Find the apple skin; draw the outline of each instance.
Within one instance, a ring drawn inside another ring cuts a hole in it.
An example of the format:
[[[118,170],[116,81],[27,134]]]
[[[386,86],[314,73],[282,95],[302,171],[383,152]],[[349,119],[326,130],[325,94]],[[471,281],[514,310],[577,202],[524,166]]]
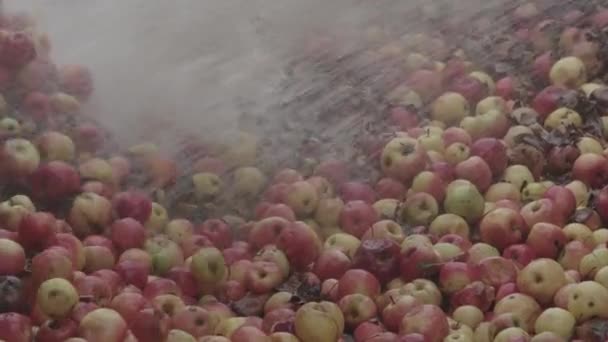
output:
[[[199,234],[206,236],[217,248],[224,249],[229,247],[233,240],[232,232],[229,225],[225,221],[217,219],[209,219],[204,221],[201,225],[197,226],[194,231]]]
[[[305,304],[297,310],[295,320],[295,335],[303,342],[331,342],[338,341],[344,330],[344,317],[339,307],[335,303],[325,302],[310,302]]]
[[[433,196],[437,202],[442,202],[445,196],[445,189],[446,185],[441,177],[438,173],[429,171],[423,171],[414,177],[412,184],[410,189],[416,193],[421,193],[419,192],[427,193]]]
[[[151,308],[143,308],[136,312],[132,320],[129,321],[129,329],[137,339],[141,341],[162,342],[167,338],[171,325],[171,319],[167,314],[162,311]]]
[[[360,269],[353,269],[346,271],[338,281],[338,297],[341,298],[347,295],[358,293],[374,298],[380,294],[381,289],[381,285],[377,278],[370,272]]]
[[[42,325],[38,330],[36,334],[36,341],[43,342],[62,342],[68,339],[77,335],[78,326],[73,320],[69,319],[64,319],[62,320],[49,320]]]
[[[478,156],[472,156],[456,165],[455,169],[455,173],[458,178],[468,180],[474,184],[480,192],[484,192],[488,189],[492,182],[493,173],[491,169],[484,159]]]
[[[470,283],[479,279],[479,275],[478,268],[463,262],[450,261],[442,265],[439,272],[439,283],[443,292],[449,294],[454,293],[460,290]]]
[[[501,250],[503,250],[511,245],[521,242],[528,232],[528,226],[521,214],[512,209],[506,208],[496,208],[485,215],[481,220],[479,224],[480,240]]]
[[[398,199],[402,198],[406,192],[406,187],[400,182],[396,180],[391,178],[386,177],[379,180],[375,185],[374,189],[379,199],[383,199],[387,198]]]
[[[537,223],[551,223],[557,225],[564,225],[564,217],[558,210],[558,209],[552,200],[544,198],[528,203],[521,208],[520,213],[529,227],[533,226]]]
[[[393,178],[407,184],[419,173],[425,168],[427,156],[425,150],[417,140],[412,138],[395,138],[387,143],[382,152],[381,159],[381,166],[384,173],[387,177]]]
[[[99,234],[105,227],[111,223],[112,217],[112,207],[111,202],[106,198],[93,192],[87,192],[81,194],[76,197],[73,203],[68,216],[68,221],[72,227],[75,235],[81,238],[94,234]]]
[[[494,178],[499,177],[507,167],[508,163],[507,148],[502,140],[494,138],[481,138],[472,143],[470,151],[471,155],[481,157],[487,164],[491,170]]]
[[[394,241],[388,238],[382,239],[373,239],[363,240],[352,260],[352,267],[369,271],[376,276],[381,283],[385,283],[397,276],[399,271],[400,249],[398,244]]]
[[[125,192],[122,192],[115,194],[112,200],[112,206],[115,213],[118,218],[125,218],[130,217],[138,221],[143,224],[147,221],[151,214],[152,208],[152,203],[148,196],[140,192],[134,191],[129,191]]]
[[[372,299],[364,294],[355,293],[346,295],[339,300],[338,305],[342,311],[346,325],[352,328],[356,327],[363,322],[367,321],[376,317],[377,313],[377,309],[376,305]]]
[[[402,246],[400,260],[400,270],[401,278],[405,281],[410,281],[417,278],[425,278],[434,275],[438,270],[437,264],[439,263],[439,256],[431,244],[423,243],[407,246]]]
[[[7,341],[16,342],[28,342],[32,341],[32,325],[30,320],[28,317],[15,313],[0,313],[0,339]]]
[[[339,225],[345,232],[353,235],[358,238],[361,238],[366,231],[370,227],[380,219],[377,213],[371,205],[363,201],[358,200],[345,203],[339,216]]]
[[[3,261],[0,267],[0,275],[16,275],[20,273],[24,270],[26,262],[26,258],[25,251],[22,246],[18,243],[11,240],[5,239],[0,239],[0,257]]]
[[[124,318],[126,322],[130,324],[134,320],[137,313],[140,310],[147,307],[151,307],[148,301],[142,294],[135,292],[122,292],[113,297],[108,307],[116,311]]]
[[[484,206],[484,199],[475,186],[468,181],[459,179],[449,184],[447,188],[446,195],[443,205],[446,212],[458,215],[464,218],[469,223],[475,223],[483,216]]]
[[[125,218],[115,221],[110,228],[110,236],[115,246],[124,251],[131,248],[141,248],[144,244],[146,236],[145,229],[141,223],[132,218]]]
[[[595,195],[594,200],[594,206],[599,214],[603,222],[608,222],[608,213],[605,211],[608,210],[608,186],[605,186]]]
[[[268,334],[273,333],[277,327],[275,326],[276,324],[293,323],[295,316],[295,311],[289,308],[279,308],[266,312],[263,320],[261,330]]]
[[[432,342],[441,342],[449,333],[449,325],[446,315],[440,307],[433,305],[425,304],[414,308],[405,314],[400,325],[399,335],[406,335],[412,333],[419,333],[425,336],[425,341]]]
[[[269,217],[256,222],[249,233],[248,241],[252,244],[252,247],[258,249],[269,244],[275,244],[281,232],[291,225],[291,222],[281,217]]]
[[[564,221],[571,216],[574,212],[576,208],[576,199],[573,194],[570,190],[563,186],[554,185],[547,189],[543,195],[543,197],[548,199],[553,202],[557,212],[561,213],[564,218]]]
[[[493,312],[496,316],[506,313],[511,313],[518,319],[520,327],[526,331],[532,331],[536,318],[541,314],[541,307],[533,297],[520,293],[513,293],[496,302]]]
[[[199,283],[201,285],[205,285],[213,288],[223,280],[227,274],[227,268],[225,264],[223,256],[220,250],[214,247],[206,247],[198,250],[192,257],[192,261],[190,267],[192,273]]]
[[[36,212],[25,215],[21,220],[17,231],[19,243],[27,250],[41,250],[48,241],[53,241],[56,233],[55,227],[56,219],[51,213],[43,212]]]
[[[558,254],[566,244],[567,239],[563,231],[559,226],[549,223],[540,222],[535,224],[532,228],[525,243],[528,245],[536,252],[536,256],[540,258],[557,258]]]
[[[283,251],[287,257],[292,267],[296,270],[301,270],[306,268],[312,264],[318,257],[322,248],[321,243],[315,231],[305,223],[300,221],[296,221],[288,226],[286,229],[282,230],[277,239],[277,247]]]
[[[608,183],[608,160],[604,156],[591,153],[586,153],[580,155],[575,161],[572,167],[572,177],[573,179],[582,181],[586,185],[594,189],[600,188],[604,186]]]
[[[353,337],[356,342],[361,342],[366,341],[374,336],[382,333],[386,331],[380,324],[375,322],[368,321],[360,324],[354,329],[353,333]]]
[[[481,281],[474,281],[452,295],[450,301],[452,307],[457,307],[465,305],[471,305],[477,307],[484,312],[489,310],[495,299],[495,289],[491,286],[487,285]]]
[[[268,261],[254,261],[251,265],[245,277],[245,284],[249,290],[256,294],[261,294],[268,293],[283,282],[284,276],[280,268],[276,263]]]
[[[328,279],[335,277],[341,277],[347,270],[351,268],[352,263],[350,258],[342,251],[336,248],[331,248],[323,250],[314,265],[313,271],[322,281]]]
[[[551,259],[545,258],[540,258],[533,261],[521,270],[517,278],[517,286],[520,291],[533,297],[541,304],[547,305],[552,302],[555,294],[562,286],[566,285],[566,280],[564,271],[560,264]]]
[[[100,308],[92,311],[86,314],[80,322],[79,329],[79,334],[89,342],[105,341],[110,342],[118,342],[123,340],[127,334],[127,324],[121,316],[114,310],[104,308]]]
[[[341,184],[338,190],[339,195],[344,202],[348,202],[352,201],[359,200],[363,201],[369,204],[373,204],[377,200],[375,192],[373,188],[368,184],[361,182],[352,181]]]
[[[533,260],[536,259],[536,253],[533,248],[526,244],[516,244],[508,247],[503,250],[502,256],[507,259],[511,260],[515,263],[518,268],[523,268]]]
[[[495,288],[498,289],[504,284],[515,281],[517,276],[518,270],[513,261],[503,257],[498,256],[494,257],[487,257],[481,260],[477,266],[477,271],[479,274],[479,279],[486,284]]]

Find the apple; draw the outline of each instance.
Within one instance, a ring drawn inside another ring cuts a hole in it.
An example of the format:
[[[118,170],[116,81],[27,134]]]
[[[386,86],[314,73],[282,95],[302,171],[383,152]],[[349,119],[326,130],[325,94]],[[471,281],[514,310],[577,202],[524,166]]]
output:
[[[277,240],[277,245],[285,254],[289,261],[291,266],[296,270],[305,269],[317,259],[322,248],[321,242],[316,233],[310,226],[298,220],[285,229],[281,231]]]
[[[535,331],[538,335],[543,332],[552,332],[568,340],[572,337],[576,323],[575,317],[567,310],[560,308],[548,308],[540,314],[535,323]]]
[[[605,174],[608,170],[608,160],[604,156],[591,153],[587,153],[585,154],[581,154],[574,162],[572,169],[572,175],[573,179],[582,181],[586,185],[592,188],[600,188],[605,185],[607,181]]]
[[[425,341],[434,342],[441,342],[449,333],[449,326],[447,318],[444,312],[438,306],[427,304],[425,304],[414,308],[405,314],[401,323],[399,334],[402,335],[406,335],[412,333],[420,333],[425,337]]]
[[[275,216],[284,218],[292,222],[296,220],[295,214],[291,208],[285,204],[281,203],[275,203],[273,204],[265,202],[261,202],[256,209],[256,213],[259,207],[261,211],[255,216],[258,220],[269,217],[273,217]],[[321,203],[331,199],[320,199],[317,211],[322,205]]]
[[[501,140],[494,138],[482,138],[477,140],[472,144],[470,149],[471,155],[481,157],[491,169],[493,177],[495,178],[501,175],[503,171],[507,168],[508,161],[506,145]]]
[[[480,219],[483,214],[484,208],[484,198],[473,184],[465,180],[456,180],[448,185],[445,199],[443,205],[446,213],[451,213],[460,216],[470,223],[475,222]]]
[[[560,288],[566,284],[566,280],[564,271],[560,264],[554,260],[546,258],[540,258],[533,261],[521,270],[517,278],[517,286],[520,291],[533,297],[541,304],[547,304],[551,303],[555,294]]]
[[[454,234],[462,237],[466,239],[469,239],[470,229],[468,223],[461,217],[457,215],[448,213],[446,214],[442,214],[438,216],[430,223],[429,228],[429,233],[438,238],[450,234]]]
[[[521,293],[513,293],[496,302],[493,312],[496,316],[506,313],[512,313],[519,323],[519,326],[526,331],[532,331],[534,323],[541,312],[541,307],[532,297]]]
[[[341,199],[345,202],[360,200],[370,204],[373,204],[376,200],[376,195],[373,188],[368,184],[361,182],[352,181],[341,184],[338,192]]]
[[[376,305],[372,299],[364,294],[356,293],[346,295],[339,300],[338,305],[342,311],[346,326],[355,327],[364,322],[376,317],[377,313],[377,309]]]
[[[115,271],[119,274],[126,284],[135,286],[142,289],[146,286],[147,279],[151,269],[150,265],[142,261],[136,260],[124,260],[119,262],[114,266]]]
[[[485,97],[487,96],[488,90],[484,83],[476,78],[469,75],[463,75],[454,78],[450,83],[448,87],[448,90],[462,94],[467,100],[469,104],[474,104]]]
[[[185,306],[177,311],[172,318],[172,327],[175,329],[179,329],[190,334],[196,338],[211,334],[213,331],[213,319],[208,311],[198,306]]]
[[[40,163],[40,155],[34,144],[28,140],[20,138],[15,138],[4,141],[0,149],[0,160],[2,160],[2,171],[11,176],[19,177],[28,176],[37,169]]]
[[[271,333],[278,329],[282,329],[282,325],[293,323],[295,316],[295,311],[290,308],[278,308],[265,313],[262,325],[262,330],[267,333]]]
[[[188,242],[188,240],[191,240],[194,234],[194,226],[189,220],[183,219],[175,219],[168,222],[165,227],[164,232],[169,239],[182,246]],[[138,222],[133,219],[129,218],[128,218],[122,220],[126,220],[130,219],[130,222]]]
[[[16,231],[23,216],[27,214],[37,210],[29,197],[25,195],[16,195],[0,203],[0,223],[5,227],[11,230]]]
[[[340,213],[339,218],[339,223],[342,230],[359,238],[364,234],[366,230],[379,220],[378,215],[372,206],[362,201],[358,200],[345,203],[345,204]]]
[[[333,303],[324,301],[322,302],[309,302],[300,307],[296,312],[295,321],[295,335],[303,342],[329,342],[338,341],[344,330],[344,317],[339,307]]]
[[[110,227],[110,232],[111,238],[115,246],[124,251],[131,248],[138,248],[143,247],[146,238],[144,225],[132,218],[128,217],[114,221]]]
[[[398,199],[402,198],[406,192],[406,187],[400,182],[394,179],[388,177],[384,177],[379,180],[375,185],[374,189],[379,199],[383,199],[387,198]]]
[[[488,311],[495,299],[495,292],[494,288],[480,281],[474,281],[458,291],[452,294],[450,300],[452,307],[456,307],[466,305],[473,305],[484,311]]]
[[[281,232],[291,225],[291,222],[281,217],[268,217],[270,218],[265,218],[255,223],[249,234],[248,240],[254,248],[260,248],[268,244],[275,244]]]
[[[142,294],[135,292],[122,292],[113,297],[108,307],[116,311],[128,322],[132,322],[135,318],[139,310],[149,306],[149,302]]]
[[[471,305],[463,305],[465,306],[460,306],[453,311],[452,315],[453,319],[459,323],[466,325],[472,329],[476,329],[479,324],[484,321],[484,316],[482,311],[478,307]]]
[[[439,289],[435,283],[427,279],[416,279],[404,285],[401,292],[405,295],[409,295],[417,299],[425,304],[429,304],[440,305],[442,301],[442,295]]]
[[[190,266],[190,270],[199,283],[204,286],[213,287],[219,284],[227,275],[227,268],[222,254],[220,250],[214,247],[206,247],[201,249],[192,256],[192,262]],[[281,273],[277,268],[277,272]]]
[[[405,234],[402,228],[399,224],[392,220],[382,220],[373,224],[372,227],[367,230],[361,239],[363,240],[388,238],[394,241],[399,244],[404,240]]]
[[[93,303],[102,306],[108,305],[113,295],[111,285],[104,279],[100,277],[91,275],[75,278],[73,282],[76,290],[77,290],[80,297],[88,299],[89,303]]]
[[[341,277],[347,270],[351,268],[352,263],[350,258],[341,250],[337,248],[329,248],[322,251],[313,267],[313,272],[322,280],[324,280],[335,277]]]
[[[358,293],[366,295],[373,298],[380,294],[381,286],[377,278],[371,273],[365,270],[359,269],[352,269],[347,271],[339,278],[338,285],[338,297],[341,298],[347,295]]]
[[[474,184],[480,192],[485,192],[490,186],[492,182],[492,171],[486,162],[480,156],[472,156],[465,160],[458,163],[455,168],[455,173],[458,178],[468,180]],[[475,177],[472,176],[474,173]]]
[[[528,227],[523,217],[515,210],[507,208],[496,208],[485,215],[481,220],[479,224],[480,240],[495,247],[502,250],[521,241],[528,232]]]
[[[439,256],[438,254],[430,243],[422,243],[405,245],[406,239],[402,245],[400,259],[400,273],[403,280],[410,281],[419,278],[434,275],[438,270]]]
[[[419,193],[427,193],[433,196],[438,203],[444,200],[445,194],[445,184],[443,180],[439,174],[435,172],[427,171],[423,171],[415,176],[413,180],[410,188],[412,192]]]
[[[84,316],[79,325],[79,334],[88,341],[92,342],[103,341],[122,341],[125,337],[128,329],[127,324],[117,311],[105,308],[100,308],[90,312]]]
[[[603,267],[603,266],[608,265],[608,250],[605,246],[601,246],[596,248],[590,253],[584,256],[581,260],[579,264],[578,270],[583,277],[594,277],[597,271]]]
[[[3,262],[0,266],[0,275],[16,275],[23,271],[26,263],[26,257],[25,252],[22,246],[18,243],[11,240],[5,239],[0,239],[0,258],[2,258]]]
[[[82,269],[86,272],[93,272],[99,270],[111,268],[114,266],[116,260],[115,255],[108,247],[102,246],[84,246],[85,263]]]
[[[519,188],[515,185],[508,182],[498,182],[491,185],[486,192],[484,196],[487,202],[495,203],[504,200],[508,200],[512,201],[516,203],[520,203],[521,199],[521,193]]]
[[[552,200],[557,211],[563,216],[567,218],[575,212],[576,206],[576,199],[571,191],[565,187],[556,185],[549,187],[543,195],[543,197]]]
[[[36,333],[36,341],[45,342],[52,342],[65,341],[72,337],[76,336],[78,329],[78,325],[73,320],[69,319],[65,319],[61,320],[48,320],[40,327]]]
[[[171,324],[171,319],[165,312],[151,308],[143,308],[135,312],[135,316],[128,322],[131,333],[139,340],[162,342],[167,338]]]
[[[297,181],[291,184],[287,190],[286,204],[293,210],[296,215],[300,217],[309,215],[314,212],[318,204],[318,194],[314,186],[310,183],[306,181]]]
[[[245,277],[245,282],[247,286],[253,293],[260,294],[269,293],[274,288],[281,284],[284,279],[284,275],[280,268],[276,263],[268,261],[263,261],[254,261],[249,268]]]
[[[604,318],[608,317],[608,306],[606,300],[608,297],[608,289],[607,289],[598,283],[593,281],[584,281],[575,285],[569,296],[567,309],[576,319],[578,323],[583,322],[593,317]]]
[[[556,210],[558,209],[551,200],[545,198],[530,202],[521,208],[520,213],[527,225],[531,227],[538,223],[546,223],[550,224],[561,225],[564,223],[564,216]]]
[[[0,313],[0,339],[12,342],[31,342],[33,337],[32,328],[32,323],[28,317],[14,312],[10,312],[8,313]]]
[[[419,193],[415,193],[407,198],[404,204],[404,208],[402,212],[402,217],[405,221],[407,223],[414,226],[420,225],[425,226],[431,223],[432,221],[437,215],[439,211],[438,204],[434,197],[428,193],[420,192]]]
[[[37,303],[45,314],[56,319],[64,318],[71,312],[72,308],[78,301],[78,294],[76,290],[69,281],[61,278],[53,278],[43,282],[38,289],[37,296]]]
[[[510,282],[515,282],[518,272],[516,265],[510,260],[506,258],[497,256],[498,257],[488,257],[481,259],[476,269],[479,275],[478,279],[486,284],[492,286],[497,289],[501,286]]]
[[[364,240],[359,247],[352,260],[352,267],[367,270],[377,277],[381,283],[385,283],[392,279],[398,274],[400,250],[399,245],[393,240],[386,238],[377,238],[373,239]]]
[[[172,267],[181,265],[184,261],[184,256],[182,251],[178,245],[166,236],[162,235],[157,235],[146,240],[144,244],[144,248],[152,258],[152,265],[154,274],[162,276],[168,272]]]
[[[404,183],[407,183],[423,170],[426,164],[426,155],[425,151],[421,145],[417,140],[412,138],[401,137],[393,139],[387,143],[382,152],[381,159],[381,167],[386,176],[396,179]]]
[[[526,244],[530,246],[536,253],[537,257],[544,258],[556,258],[558,254],[566,244],[567,239],[563,231],[559,226],[549,223],[540,222],[533,225],[526,241]]]
[[[569,242],[565,245],[561,254],[558,260],[559,262],[565,270],[578,270],[579,265],[582,260],[587,254],[591,253],[591,249],[582,242],[580,241],[574,240]]]
[[[82,238],[95,233],[100,233],[105,227],[111,223],[112,216],[112,207],[110,201],[104,197],[94,193],[88,192],[79,195],[75,198],[69,213],[68,221],[73,229],[75,235]]]
[[[470,283],[478,279],[479,277],[479,273],[476,267],[475,267],[463,262],[451,261],[441,265],[439,273],[439,283],[443,292],[447,294],[451,294],[460,290]]]

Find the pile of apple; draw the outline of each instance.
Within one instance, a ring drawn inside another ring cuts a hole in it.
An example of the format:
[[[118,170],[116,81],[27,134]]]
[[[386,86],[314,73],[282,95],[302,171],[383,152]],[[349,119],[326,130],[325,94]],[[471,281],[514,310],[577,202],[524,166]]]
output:
[[[391,38],[391,31],[368,30],[369,47],[361,60],[401,75],[372,89],[383,96],[377,112],[368,114],[379,133],[347,147],[354,158],[327,157],[319,140],[300,149],[293,168],[271,169],[261,162],[259,138],[249,131],[225,141],[208,141],[189,135],[183,152],[200,158],[184,161],[148,141],[123,150],[113,145],[108,135],[87,112],[86,102],[94,90],[89,69],[78,65],[57,66],[50,57],[51,42],[28,15],[2,12],[0,19],[0,340],[8,342],[183,342],[437,342],[608,341],[608,86],[603,83],[608,42],[608,9],[570,3],[548,20],[540,4],[526,2],[506,13],[510,26],[491,51],[501,68],[481,69],[481,57],[462,40],[438,34],[410,34]],[[306,48],[313,59],[331,64],[343,60],[329,48],[335,44],[324,36]],[[471,35],[489,25],[485,20],[471,22]]]

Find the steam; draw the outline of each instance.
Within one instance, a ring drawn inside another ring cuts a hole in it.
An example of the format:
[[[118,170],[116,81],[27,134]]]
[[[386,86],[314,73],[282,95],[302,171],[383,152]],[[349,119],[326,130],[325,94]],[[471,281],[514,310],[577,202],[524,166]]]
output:
[[[183,134],[216,135],[236,129],[243,113],[264,119],[267,131],[280,133],[283,128],[276,121],[285,114],[276,110],[277,104],[288,101],[290,95],[278,94],[285,76],[285,68],[292,61],[302,57],[294,53],[305,40],[316,32],[331,32],[340,36],[344,55],[362,49],[361,37],[370,23],[393,23],[403,34],[423,30],[432,30],[433,12],[451,1],[339,0],[184,0],[176,1],[154,0],[109,0],[99,1],[63,0],[44,1],[30,0],[5,0],[7,8],[25,10],[35,13],[41,27],[49,33],[53,44],[53,55],[58,64],[79,63],[89,66],[94,72],[96,84],[95,98],[89,103],[90,112],[125,145],[152,138],[170,149]],[[466,17],[495,7],[505,1],[461,0],[446,15],[461,17],[466,23]],[[341,96],[339,89],[331,89],[310,103],[301,105],[298,110],[313,112],[316,108]],[[295,95],[319,87],[318,75],[303,76]]]

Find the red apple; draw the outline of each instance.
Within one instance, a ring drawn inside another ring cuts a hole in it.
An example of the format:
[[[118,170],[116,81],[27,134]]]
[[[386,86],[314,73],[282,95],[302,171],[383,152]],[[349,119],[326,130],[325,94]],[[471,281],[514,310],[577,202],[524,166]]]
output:
[[[515,281],[517,276],[518,269],[512,261],[503,257],[495,256],[497,257],[486,257],[481,260],[478,265],[479,279],[485,284],[493,287],[497,289],[504,284]]]
[[[29,318],[25,316],[15,313],[0,313],[0,338],[6,341],[15,342],[28,342],[32,341],[32,326]]]
[[[576,199],[572,191],[563,186],[555,185],[548,188],[543,195],[543,197],[552,200],[557,212],[561,213],[562,216],[567,219],[573,214],[576,208]]]
[[[224,249],[229,247],[233,240],[232,232],[230,227],[225,221],[218,219],[207,219],[200,225],[195,228],[195,232],[202,235],[206,236],[213,244],[215,246],[221,249]]]
[[[502,250],[513,244],[520,242],[528,232],[528,227],[522,216],[515,210],[507,208],[496,208],[485,215],[479,224],[480,240]]]
[[[434,275],[438,270],[439,256],[430,243],[420,243],[402,248],[400,258],[400,272],[401,278],[405,281],[410,281],[419,278],[428,277]]]
[[[215,327],[212,314],[207,310],[197,306],[185,306],[177,311],[172,318],[172,328],[184,331],[196,338],[212,334]]]
[[[74,285],[80,297],[87,299],[90,302],[94,303],[100,306],[104,306],[109,304],[112,298],[112,290],[109,283],[105,282],[102,278],[88,275],[74,280]]]
[[[63,199],[70,195],[75,194],[80,189],[80,177],[77,170],[73,166],[61,161],[52,161],[39,167],[29,176],[28,183],[31,189],[33,197],[45,201]]]
[[[459,77],[454,78],[450,83],[449,87],[447,88],[449,91],[453,91],[459,93],[465,97],[470,104],[475,104],[479,101],[484,98],[488,95],[488,90],[484,83],[473,77],[468,75],[464,75]]]
[[[129,217],[134,219],[144,224],[150,216],[152,209],[152,203],[148,197],[148,196],[140,192],[132,191],[118,193],[113,197],[112,202],[113,209],[118,218],[125,218]]]
[[[341,298],[350,294],[359,293],[374,298],[380,293],[381,287],[377,278],[370,272],[360,269],[351,269],[344,273],[338,282],[338,297]]]
[[[134,318],[129,323],[129,329],[139,341],[164,342],[167,336],[171,326],[171,319],[167,314],[162,311],[151,308],[145,308],[138,311]]]
[[[18,239],[21,245],[27,250],[41,250],[50,241],[54,239],[56,233],[55,229],[56,219],[52,214],[44,212],[37,212],[25,215],[22,219],[17,230],[18,234]]]
[[[536,252],[529,245],[525,244],[516,244],[508,247],[503,250],[502,256],[507,259],[511,260],[520,268],[524,267],[530,262],[536,258]]]
[[[554,202],[545,198],[544,198],[530,202],[522,207],[520,213],[529,228],[538,223],[542,222],[546,223],[550,223],[558,225],[563,225],[564,221],[564,217],[558,212]]]
[[[249,234],[248,242],[255,248],[260,248],[269,244],[275,244],[281,232],[289,227],[292,223],[284,218],[278,217],[268,217],[270,218],[265,218],[255,223]]]
[[[169,270],[166,276],[175,282],[183,294],[188,297],[197,298],[200,292],[200,290],[195,278],[191,271],[186,267],[180,266],[176,266]]]
[[[481,157],[491,169],[493,177],[499,177],[506,168],[508,164],[507,149],[505,143],[499,139],[491,138],[481,138],[472,143],[470,151],[471,155]]]
[[[337,248],[329,248],[322,251],[313,267],[313,271],[322,281],[330,278],[341,277],[347,270],[351,268],[352,263],[349,257],[344,252]]]
[[[0,239],[0,257],[3,261],[0,265],[0,275],[16,275],[24,271],[26,260],[26,256],[23,247],[19,244],[11,240],[5,239]]]
[[[556,258],[567,242],[567,239],[561,227],[550,223],[539,222],[535,224],[532,228],[528,236],[526,243],[528,245],[535,251],[537,257],[542,258]]]
[[[321,250],[321,243],[315,231],[303,222],[297,221],[281,231],[276,244],[286,255],[292,267],[297,270],[305,269],[317,259]]]
[[[477,307],[484,312],[489,310],[494,302],[495,296],[495,289],[491,286],[486,284],[481,281],[476,281],[469,284],[451,296],[450,301],[453,308],[466,305],[472,305]]]
[[[122,292],[115,296],[110,302],[109,307],[116,311],[129,323],[133,321],[140,310],[146,307],[149,307],[150,305],[148,301],[142,294],[134,292]]]
[[[346,182],[340,185],[338,193],[342,199],[346,203],[352,201],[363,201],[369,204],[373,204],[376,200],[376,195],[373,188],[368,184],[361,182],[352,181],[350,182]]]
[[[470,283],[479,279],[480,274],[475,266],[462,262],[451,261],[441,265],[439,273],[439,284],[443,292],[449,294],[454,293],[460,290]]]
[[[473,156],[468,158],[468,159],[457,164],[455,168],[455,173],[458,178],[465,179],[471,181],[481,192],[485,192],[491,184],[492,180],[492,171],[486,162],[481,157]]]
[[[126,250],[132,248],[139,248],[143,247],[146,236],[145,229],[141,223],[132,218],[128,217],[115,221],[110,228],[110,233],[112,241],[120,250]]]
[[[339,220],[340,227],[346,232],[359,238],[376,222],[379,220],[376,210],[369,204],[363,201],[357,200],[346,203],[340,213]]]
[[[374,239],[367,239],[362,241],[353,258],[351,267],[365,270],[373,274],[381,283],[385,283],[397,276],[399,269],[399,265],[400,249],[398,244],[393,240],[389,238],[378,238]],[[339,277],[337,274],[335,277]]]
[[[70,319],[63,319],[61,320],[50,320],[44,323],[38,330],[36,334],[36,341],[43,342],[61,342],[65,341],[69,338],[76,336],[78,331],[78,327],[77,323]]]
[[[584,153],[576,159],[572,167],[572,178],[581,181],[591,188],[601,188],[608,183],[608,159],[601,155],[590,153]]]
[[[59,85],[63,91],[80,99],[87,99],[91,94],[93,90],[93,81],[91,72],[86,67],[79,65],[65,65],[59,69]]]
[[[401,323],[399,333],[401,335],[406,335],[412,333],[419,333],[425,336],[425,341],[432,342],[442,342],[449,333],[449,326],[447,318],[444,312],[438,306],[425,304],[414,308],[405,314]]]

